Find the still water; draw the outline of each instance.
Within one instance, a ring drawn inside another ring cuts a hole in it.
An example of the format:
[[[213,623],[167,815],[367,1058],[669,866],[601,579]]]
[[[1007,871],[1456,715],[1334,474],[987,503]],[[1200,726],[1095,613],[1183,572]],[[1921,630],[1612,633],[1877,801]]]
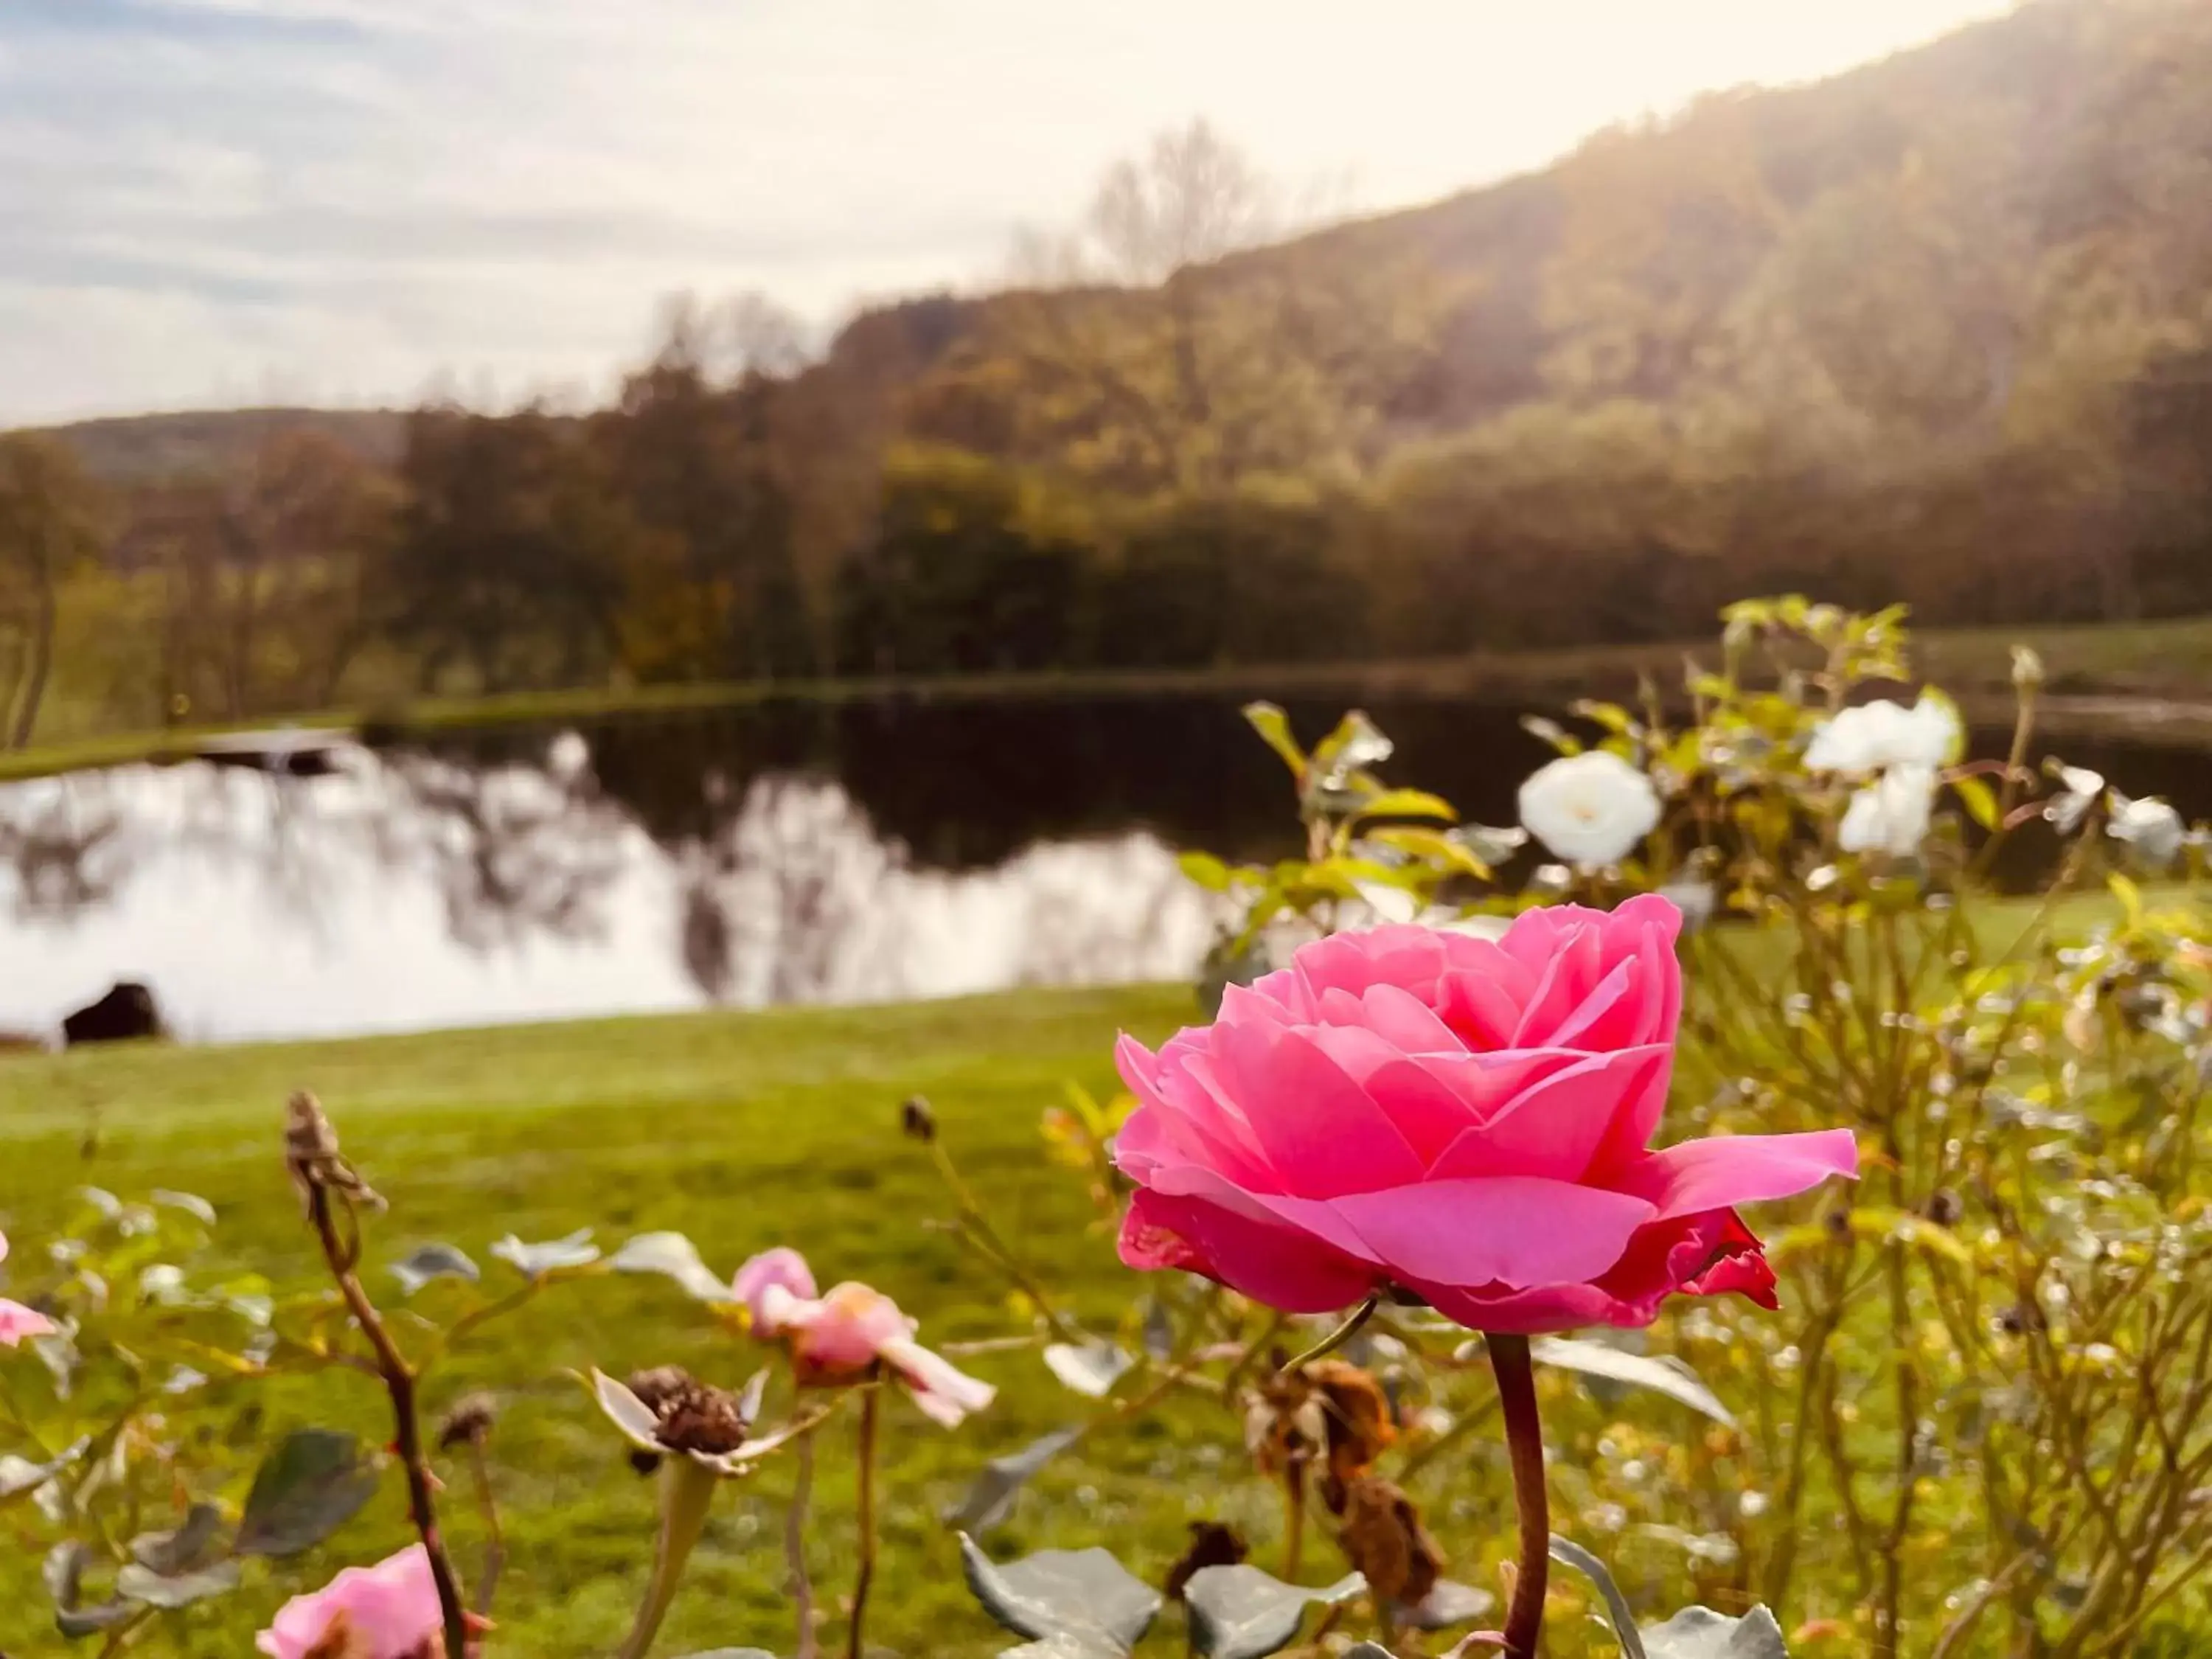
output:
[[[0,1030],[43,1032],[119,979],[148,982],[180,1036],[205,1041],[343,1033],[702,1006],[903,999],[1011,987],[1174,978],[1194,973],[1217,923],[1212,902],[1179,878],[1176,850],[1195,846],[1247,859],[1288,855],[1297,843],[1288,775],[1243,724],[1234,699],[1174,698],[793,707],[453,738],[349,753],[331,775],[301,778],[234,764],[132,767],[0,787]],[[1410,698],[1370,706],[1401,747],[1386,775],[1441,791],[1482,821],[1510,823],[1517,780],[1547,755],[1508,711]],[[2212,809],[2212,781],[2196,754],[2111,742],[2069,749],[2136,793],[2164,793],[2194,816]],[[1301,735],[1316,737],[1341,710],[1334,702],[1289,706]]]

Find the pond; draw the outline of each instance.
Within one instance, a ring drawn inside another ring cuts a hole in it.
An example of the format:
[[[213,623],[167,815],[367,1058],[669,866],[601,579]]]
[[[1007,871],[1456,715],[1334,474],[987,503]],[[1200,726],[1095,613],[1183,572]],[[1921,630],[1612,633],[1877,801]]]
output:
[[[1289,777],[1240,720],[1236,697],[1181,696],[771,705],[738,712],[615,721],[579,731],[507,730],[350,750],[328,775],[296,777],[237,763],[120,768],[0,788],[0,1030],[45,1034],[118,980],[149,983],[178,1035],[199,1042],[325,1035],[734,1005],[898,1000],[1013,987],[1176,978],[1194,973],[1217,925],[1212,901],[1180,878],[1175,853],[1193,847],[1249,859],[1291,854],[1297,845]],[[1385,775],[1443,792],[1475,819],[1508,823],[1517,781],[1548,754],[1510,711],[1438,698],[1369,702],[1400,750]],[[2065,747],[2136,793],[2165,793],[2194,817],[2212,810],[2212,776],[2193,751],[2109,739]],[[1285,705],[1309,741],[1341,712],[1332,699]]]

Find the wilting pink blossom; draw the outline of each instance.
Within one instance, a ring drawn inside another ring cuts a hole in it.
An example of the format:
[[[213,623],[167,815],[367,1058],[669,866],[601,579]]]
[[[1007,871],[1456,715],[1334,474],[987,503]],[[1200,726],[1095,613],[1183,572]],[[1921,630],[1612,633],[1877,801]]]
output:
[[[14,1348],[24,1340],[52,1334],[57,1328],[47,1316],[22,1304],[0,1297],[0,1347]],[[9,1252],[5,1234],[0,1234],[0,1261],[4,1261]]]
[[[756,1334],[787,1341],[801,1383],[831,1384],[860,1380],[880,1362],[907,1387],[920,1408],[935,1421],[950,1427],[992,1402],[996,1389],[967,1375],[913,1340],[918,1326],[887,1296],[856,1281],[841,1283],[817,1299],[811,1272],[797,1252],[781,1249],[749,1261],[737,1276],[737,1293],[752,1307]]]
[[[1407,1292],[1470,1328],[1526,1334],[1589,1324],[1647,1325],[1668,1294],[1736,1291],[1772,1307],[1775,1277],[1735,1206],[1790,1195],[1857,1168],[1850,1132],[1712,1138],[1650,1151],[1665,1104],[1681,1003],[1675,907],[1644,896],[1609,914],[1568,906],[1526,912],[1498,941],[1407,926],[1338,935],[1304,946],[1287,969],[1225,994],[1215,1024],[1180,1032],[1156,1054],[1125,1037],[1116,1059],[1139,1103],[1115,1144],[1118,1165],[1139,1186],[1121,1236],[1121,1258],[1133,1267],[1189,1269],[1291,1313],[1331,1312],[1382,1290]]]
[[[735,1299],[748,1308],[757,1329],[763,1320],[763,1295],[770,1285],[777,1285],[798,1298],[811,1300],[817,1296],[817,1283],[804,1256],[793,1248],[777,1246],[751,1257],[738,1270],[732,1286]]]
[[[416,1659],[441,1653],[442,1646],[441,1610],[427,1550],[419,1542],[370,1568],[346,1568],[322,1589],[292,1599],[277,1613],[271,1626],[257,1636],[257,1649],[276,1659],[301,1659],[327,1652],[351,1659]]]

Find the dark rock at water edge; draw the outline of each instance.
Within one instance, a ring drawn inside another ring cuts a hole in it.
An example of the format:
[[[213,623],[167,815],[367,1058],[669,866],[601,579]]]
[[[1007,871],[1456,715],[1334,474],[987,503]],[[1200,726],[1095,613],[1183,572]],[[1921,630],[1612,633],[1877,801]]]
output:
[[[166,1031],[155,996],[148,986],[136,981],[118,981],[98,1000],[67,1016],[63,1022],[64,1045],[72,1048],[88,1043],[162,1036]]]

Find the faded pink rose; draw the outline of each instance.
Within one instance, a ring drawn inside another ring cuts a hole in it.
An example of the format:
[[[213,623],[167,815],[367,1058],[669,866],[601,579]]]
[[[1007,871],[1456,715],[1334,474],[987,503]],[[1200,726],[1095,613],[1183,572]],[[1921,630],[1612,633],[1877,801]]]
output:
[[[57,1328],[46,1316],[22,1304],[0,1297],[0,1347],[15,1348],[23,1340],[53,1334]],[[5,1261],[8,1252],[8,1244],[4,1234],[0,1234],[0,1261]]]
[[[1116,1162],[1139,1188],[1124,1225],[1120,1253],[1130,1267],[1192,1270],[1286,1312],[1328,1312],[1395,1286],[1470,1328],[1526,1334],[1591,1324],[1647,1325],[1668,1294],[1739,1291],[1771,1308],[1775,1277],[1734,1206],[1794,1194],[1857,1168],[1850,1132],[1715,1138],[1650,1151],[1666,1099],[1680,1006],[1677,909],[1662,897],[1639,896],[1610,914],[1565,905],[1524,913],[1498,941],[1407,926],[1337,935],[1305,946],[1285,969],[1226,993],[1214,1024],[1181,1031],[1155,1055],[1125,1036],[1116,1054],[1121,1073],[1140,1101],[1116,1142]]]
[[[306,1659],[308,1655],[331,1651],[349,1659],[413,1659],[442,1651],[442,1613],[427,1550],[419,1542],[371,1568],[346,1568],[321,1590],[294,1598],[278,1612],[270,1627],[256,1637],[258,1651],[278,1659]]]
[[[965,1374],[913,1340],[918,1326],[889,1297],[858,1282],[840,1283],[818,1300],[811,1295],[813,1279],[802,1257],[787,1249],[752,1259],[738,1274],[737,1291],[753,1308],[755,1332],[765,1338],[781,1338],[788,1344],[799,1382],[813,1384],[859,1381],[880,1362],[905,1385],[923,1413],[945,1426],[955,1426],[969,1413],[989,1406],[996,1389]],[[746,1298],[749,1283],[756,1293]]]
[[[776,1285],[804,1301],[817,1297],[817,1284],[807,1261],[799,1252],[788,1247],[775,1247],[749,1258],[737,1272],[732,1286],[734,1298],[749,1309],[756,1329],[763,1319],[763,1297],[769,1286]]]

